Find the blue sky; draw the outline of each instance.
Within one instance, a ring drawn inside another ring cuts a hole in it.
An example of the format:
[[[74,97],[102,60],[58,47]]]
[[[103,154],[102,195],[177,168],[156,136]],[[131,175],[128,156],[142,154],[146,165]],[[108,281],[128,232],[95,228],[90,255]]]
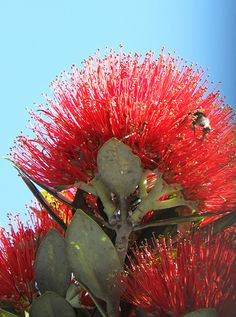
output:
[[[216,83],[222,81],[221,87],[222,95],[227,97],[226,102],[236,106],[235,72],[236,68],[236,38],[235,34],[236,26],[236,2],[232,0],[144,0],[121,0],[117,1],[99,0],[88,1],[70,0],[43,0],[39,1],[25,0],[17,1],[9,0],[5,1],[0,0],[0,37],[1,41],[0,60],[0,68],[1,72],[0,81],[0,104],[1,114],[0,135],[1,139],[0,156],[7,154],[16,136],[22,131],[27,134],[27,122],[29,118],[25,108],[34,108],[34,102],[39,103],[43,101],[41,93],[45,92],[49,93],[49,84],[63,69],[69,69],[72,64],[80,65],[81,61],[93,53],[99,48],[103,51],[107,48],[119,49],[119,44],[124,44],[124,51],[145,53],[151,49],[158,54],[162,47],[171,52],[175,51],[190,62],[196,62],[205,68],[209,68],[210,79]],[[0,158],[0,226],[7,226],[6,214],[10,212],[25,212],[25,204],[30,202],[32,197],[28,190],[8,162]]]

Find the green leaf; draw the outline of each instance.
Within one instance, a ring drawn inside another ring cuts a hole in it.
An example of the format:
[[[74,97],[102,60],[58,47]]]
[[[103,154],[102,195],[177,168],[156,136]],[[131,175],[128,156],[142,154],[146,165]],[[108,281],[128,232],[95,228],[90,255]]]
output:
[[[186,317],[217,317],[218,315],[215,309],[211,308],[206,308],[208,309],[200,309],[193,312],[189,313],[183,316]]]
[[[225,230],[225,228],[232,226],[236,221],[236,212],[235,210],[231,211],[231,212],[209,224],[201,229],[201,230],[206,231],[208,231],[210,227],[211,228],[213,229],[214,234],[221,231]],[[221,213],[226,213],[225,211]]]
[[[0,308],[0,317],[17,317],[19,316],[12,313],[7,311]]]
[[[165,219],[162,219],[157,221],[149,222],[139,225],[135,226],[133,229],[133,231],[141,230],[146,228],[155,227],[165,226],[170,225],[174,225],[183,223],[188,222],[192,222],[196,221],[200,219],[201,221],[203,218],[210,217],[208,218],[213,217],[220,215],[221,215],[225,212],[214,213],[212,212],[208,212],[210,213],[198,214],[196,213],[192,215],[188,216],[182,216]],[[204,226],[203,230],[205,228]]]
[[[65,248],[65,241],[62,236],[56,229],[52,228],[48,232],[44,238],[41,242],[38,250],[36,255],[35,266],[36,281],[40,291],[43,293],[46,291],[53,291],[59,294],[64,297],[68,288],[71,278],[71,273],[67,259]]]
[[[111,193],[107,187],[103,182],[101,179],[94,178],[92,182],[93,186],[96,190],[97,194],[99,197],[102,203],[104,208],[104,212],[105,212],[109,220],[110,220],[114,213],[116,209],[116,207],[114,203],[112,202],[111,197]],[[82,207],[81,209],[85,211]]]
[[[97,223],[82,211],[78,210],[75,214],[67,230],[66,236],[68,260],[72,270],[76,278],[80,282],[94,294],[98,298],[102,299],[108,303],[113,302],[116,293],[112,284],[111,278],[113,272],[122,270],[119,258],[115,248],[108,236],[104,232]]]
[[[17,167],[16,168],[19,172],[22,179],[33,194],[35,197],[46,210],[48,213],[59,226],[65,231],[67,227],[63,220],[55,214],[50,205],[39,190],[35,185],[30,179],[29,177],[28,177],[23,173],[20,171],[22,170]]]
[[[116,194],[120,197],[126,197],[133,193],[138,185],[141,178],[142,174],[141,162],[138,156],[135,156],[132,152],[131,148],[120,141],[114,138],[112,138],[105,143],[98,152],[97,161],[99,176],[107,187],[111,190],[110,191]]]
[[[148,313],[146,313],[143,309],[139,308],[137,308],[136,313],[136,317],[148,317]]]
[[[24,312],[22,312],[16,311],[16,310],[13,305],[13,304],[6,301],[1,301],[0,304],[0,313],[0,317],[4,316],[4,315],[1,315],[1,313],[5,313],[6,314],[6,313],[9,314],[5,316],[10,316],[25,317],[25,316]]]
[[[80,300],[79,295],[79,287],[74,284],[71,284],[68,289],[66,295],[66,299],[70,304],[72,307],[77,308],[81,308]]]
[[[71,284],[67,290],[66,295],[66,300],[69,301],[73,299],[74,297],[79,295],[79,286],[75,285],[76,284]]]
[[[30,317],[76,317],[76,313],[72,307],[64,298],[57,294],[53,292],[45,292],[45,293],[34,301],[30,309]]]
[[[90,315],[85,309],[79,308],[81,309],[76,309],[76,317],[90,317]]]

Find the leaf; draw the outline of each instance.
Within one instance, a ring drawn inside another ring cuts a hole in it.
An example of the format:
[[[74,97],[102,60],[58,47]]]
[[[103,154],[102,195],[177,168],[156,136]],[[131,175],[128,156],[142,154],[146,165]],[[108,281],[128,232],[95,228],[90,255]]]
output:
[[[112,202],[111,197],[111,193],[109,189],[103,182],[101,179],[94,178],[92,182],[93,186],[96,190],[97,194],[99,197],[103,205],[105,214],[106,214],[110,223],[110,220],[114,213],[116,209],[116,207],[114,203]],[[81,209],[84,211],[85,211],[82,207]]]
[[[19,316],[12,313],[7,311],[0,308],[0,317],[17,317]]]
[[[208,231],[210,227],[211,228],[213,229],[214,234],[222,231],[226,228],[232,225],[236,222],[236,211],[234,210],[222,217],[209,224],[201,229],[201,230],[206,231]],[[226,213],[225,211],[224,213]]]
[[[65,231],[67,227],[63,220],[55,214],[47,200],[44,198],[42,194],[39,190],[30,179],[24,174],[20,171],[20,175],[23,180],[27,186],[41,205],[45,208],[48,213],[59,226]]]
[[[66,300],[69,301],[73,299],[74,297],[79,295],[79,286],[78,286],[74,284],[70,284],[70,285],[67,290],[66,295]]]
[[[36,255],[35,266],[35,271],[37,284],[42,294],[46,291],[53,291],[59,294],[64,297],[68,288],[71,278],[71,273],[67,259],[65,248],[65,241],[60,233],[56,229],[52,228],[48,232],[44,238],[41,242]]]
[[[45,292],[45,293],[34,301],[30,309],[30,317],[76,317],[76,313],[72,307],[64,298],[57,294],[53,292]]]
[[[146,313],[143,309],[137,308],[136,313],[136,317],[148,317],[148,313]]]
[[[25,317],[25,316],[24,312],[20,312],[15,309],[13,304],[6,301],[0,301],[0,317],[2,317],[4,316],[3,312],[4,314],[5,312],[5,316],[9,317],[7,316],[11,317],[15,316],[20,317]],[[9,315],[6,315],[7,314]]]
[[[114,246],[109,238],[100,227],[98,224],[82,211],[78,210],[73,217],[71,223],[67,229],[66,236],[68,260],[70,264],[71,268],[77,279],[97,297],[111,303],[115,296],[115,292],[112,283],[109,279],[114,271],[121,271],[122,269],[118,255]]]
[[[67,290],[66,295],[66,299],[70,304],[72,307],[77,308],[81,308],[80,300],[79,295],[79,286],[75,285],[76,284],[71,284]]]
[[[90,317],[90,315],[85,309],[79,308],[80,309],[76,309],[76,317]]]
[[[206,217],[214,217],[217,215],[222,215],[224,212],[215,213],[211,212],[207,213],[201,214],[195,214],[188,216],[181,216],[165,219],[161,219],[157,221],[149,222],[139,225],[135,226],[133,229],[133,231],[135,231],[147,228],[153,227],[157,227],[169,225],[174,225],[183,223],[188,222],[193,222],[198,220],[201,219],[201,220]],[[203,230],[205,228],[204,226]]]
[[[215,309],[211,308],[206,308],[208,309],[200,309],[193,312],[189,313],[183,316],[186,317],[217,317],[218,315]]]
[[[132,152],[131,148],[120,141],[114,138],[113,138],[104,143],[99,151],[97,158],[97,163],[99,175],[102,180],[106,186],[110,189],[110,191],[116,194],[120,197],[127,197],[134,192],[141,178],[142,174],[141,162],[138,156],[135,156]]]

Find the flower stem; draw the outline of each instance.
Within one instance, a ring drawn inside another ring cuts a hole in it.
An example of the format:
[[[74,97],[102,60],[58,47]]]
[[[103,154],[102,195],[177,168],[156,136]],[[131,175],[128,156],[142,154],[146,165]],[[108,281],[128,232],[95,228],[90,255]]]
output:
[[[124,263],[127,252],[129,239],[129,236],[132,230],[132,226],[128,222],[128,208],[126,199],[122,196],[120,199],[120,221],[116,226],[115,230],[116,232],[116,237],[115,246],[116,248],[122,264]]]
[[[128,246],[129,240],[129,236],[132,230],[132,226],[131,225],[128,221],[128,206],[127,201],[124,197],[120,197],[120,221],[116,224],[115,228],[116,234],[115,246],[122,265],[124,265],[125,260],[127,253]],[[110,317],[119,317],[119,316],[120,294],[119,296],[118,294],[116,299],[114,299],[113,306],[112,314],[109,314]]]

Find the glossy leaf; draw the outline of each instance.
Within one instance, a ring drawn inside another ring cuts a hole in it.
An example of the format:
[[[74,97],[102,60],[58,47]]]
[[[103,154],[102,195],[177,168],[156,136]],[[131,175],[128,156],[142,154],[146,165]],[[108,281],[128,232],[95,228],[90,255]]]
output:
[[[78,210],[73,217],[72,221],[67,230],[66,236],[68,260],[71,266],[71,268],[79,282],[92,292],[93,295],[108,302],[112,302],[115,295],[112,283],[109,279],[114,271],[119,271],[122,269],[118,255],[114,246],[109,238],[100,227],[98,224],[82,211]]]
[[[78,296],[79,292],[79,287],[74,284],[70,284],[70,285],[67,290],[66,295],[66,300],[70,301],[72,299],[76,296]]]
[[[59,294],[64,297],[69,286],[71,278],[71,272],[69,267],[65,250],[65,241],[61,234],[54,228],[50,229],[40,244],[39,248],[36,255],[35,266],[35,271],[37,284],[42,294],[46,291],[53,291]]]
[[[76,317],[76,313],[72,307],[64,298],[57,294],[53,292],[45,292],[45,293],[34,301],[30,309],[30,317]]]
[[[148,317],[148,313],[143,310],[144,309],[138,308],[136,310],[136,317]]]
[[[141,178],[142,174],[141,162],[138,156],[135,156],[132,152],[131,148],[120,141],[114,138],[112,138],[104,144],[98,152],[97,161],[99,176],[109,189],[120,197],[126,197],[133,193],[138,185]]]
[[[14,316],[21,317],[25,317],[25,316],[24,312],[20,312],[16,310],[13,304],[14,303],[12,303],[5,301],[1,301],[0,304],[0,317],[3,317],[5,312],[5,316],[13,317]],[[9,315],[6,315],[7,314]]]
[[[215,309],[211,308],[206,308],[208,309],[200,309],[196,311],[189,313],[183,316],[186,317],[217,317],[218,315]]]
[[[209,227],[213,229],[214,234],[221,231],[225,230],[225,228],[229,227],[235,223],[236,221],[236,210],[234,210],[227,214],[224,212],[226,215],[218,219],[202,228],[201,230],[206,231],[210,230],[209,229]]]
[[[20,175],[27,186],[33,194],[35,197],[46,210],[48,213],[59,226],[65,231],[67,227],[66,225],[61,218],[56,215],[50,205],[44,197],[40,191],[30,179],[23,173],[22,173],[20,169]],[[17,169],[19,170],[18,167]]]
[[[79,296],[79,287],[73,284],[71,284],[68,289],[66,293],[66,299],[70,304],[72,307],[77,308],[81,308],[81,306]]]
[[[145,229],[145,228],[156,227],[172,225],[180,224],[188,222],[192,222],[196,221],[200,219],[201,220],[206,217],[214,217],[218,215],[222,215],[224,212],[215,213],[211,212],[203,214],[196,214],[196,213],[192,215],[182,216],[165,219],[161,219],[157,221],[148,222],[146,223],[135,226],[133,230],[135,231]],[[209,231],[209,227],[207,227],[208,229]]]
[[[0,308],[0,317],[19,317],[19,315],[14,314],[5,310]]]
[[[76,317],[90,317],[90,315],[85,309],[79,308],[80,309],[76,309]]]

